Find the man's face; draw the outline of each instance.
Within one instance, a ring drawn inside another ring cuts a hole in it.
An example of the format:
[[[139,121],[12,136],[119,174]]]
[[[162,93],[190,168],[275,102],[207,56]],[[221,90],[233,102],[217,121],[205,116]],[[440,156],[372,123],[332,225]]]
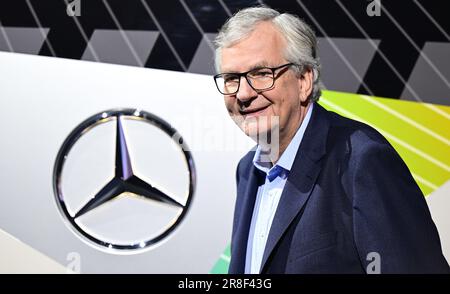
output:
[[[286,67],[276,72],[274,86],[267,90],[256,92],[248,83],[245,78],[241,78],[239,90],[235,95],[224,95],[226,108],[233,119],[248,136],[270,132],[274,127],[279,127],[280,142],[285,136],[292,137],[303,119],[300,107],[304,105],[311,90],[310,72],[307,72],[307,80],[303,77],[298,77],[292,69]],[[232,46],[222,49],[221,62],[221,73],[238,73],[265,66],[270,67],[277,67],[289,62],[282,56],[286,46],[285,39],[273,26],[270,22],[261,22],[250,35]],[[273,117],[278,117],[278,123],[271,123]]]

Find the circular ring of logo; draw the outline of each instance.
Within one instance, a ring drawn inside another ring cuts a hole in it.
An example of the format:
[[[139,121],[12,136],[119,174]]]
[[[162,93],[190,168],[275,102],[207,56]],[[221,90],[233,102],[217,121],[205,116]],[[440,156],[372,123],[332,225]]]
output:
[[[128,252],[132,253],[147,249],[165,238],[179,225],[184,218],[189,208],[192,201],[195,189],[196,180],[195,165],[190,151],[183,139],[175,129],[168,123],[159,117],[146,111],[135,109],[123,108],[125,109],[114,109],[101,112],[90,117],[81,123],[71,132],[63,143],[57,155],[54,166],[53,177],[53,188],[57,206],[66,224],[76,235],[96,248],[108,252]],[[189,174],[189,188],[186,203],[182,206],[183,210],[174,222],[169,225],[163,232],[154,238],[136,243],[126,245],[120,244],[115,244],[103,241],[87,233],[77,224],[75,220],[78,216],[71,216],[67,208],[62,189],[61,179],[65,161],[70,151],[76,142],[87,132],[99,125],[119,117],[124,117],[148,123],[161,130],[171,138],[182,151]]]

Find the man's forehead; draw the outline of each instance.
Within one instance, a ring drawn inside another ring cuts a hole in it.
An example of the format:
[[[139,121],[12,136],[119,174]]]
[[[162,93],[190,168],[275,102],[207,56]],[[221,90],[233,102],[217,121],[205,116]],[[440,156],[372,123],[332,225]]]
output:
[[[284,60],[284,54],[285,41],[280,32],[270,23],[261,23],[255,27],[255,29],[248,36],[228,47],[223,48],[221,54],[221,72],[242,72],[254,69],[260,67],[272,67],[277,65],[280,61]]]

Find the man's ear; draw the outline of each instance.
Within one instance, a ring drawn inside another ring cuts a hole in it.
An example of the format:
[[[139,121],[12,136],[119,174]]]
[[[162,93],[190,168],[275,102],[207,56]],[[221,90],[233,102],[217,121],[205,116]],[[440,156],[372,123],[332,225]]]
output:
[[[313,85],[313,71],[310,69],[306,69],[303,74],[299,76],[298,80],[300,92],[300,96],[301,102],[306,102],[312,91]]]

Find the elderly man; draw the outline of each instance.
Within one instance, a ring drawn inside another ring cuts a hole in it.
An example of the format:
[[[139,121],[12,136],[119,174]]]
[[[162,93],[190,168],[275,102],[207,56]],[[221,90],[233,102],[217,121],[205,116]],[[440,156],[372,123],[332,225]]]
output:
[[[449,273],[449,267],[442,253],[439,237],[423,196],[407,167],[391,145],[374,129],[364,124],[348,119],[326,110],[316,103],[320,96],[320,69],[315,35],[311,28],[296,16],[263,7],[243,9],[229,19],[221,29],[216,39],[216,70],[221,73],[214,77],[218,90],[224,95],[225,105],[231,117],[246,134],[257,140],[257,151],[251,151],[240,160],[236,173],[237,191],[231,247],[230,273]]]

